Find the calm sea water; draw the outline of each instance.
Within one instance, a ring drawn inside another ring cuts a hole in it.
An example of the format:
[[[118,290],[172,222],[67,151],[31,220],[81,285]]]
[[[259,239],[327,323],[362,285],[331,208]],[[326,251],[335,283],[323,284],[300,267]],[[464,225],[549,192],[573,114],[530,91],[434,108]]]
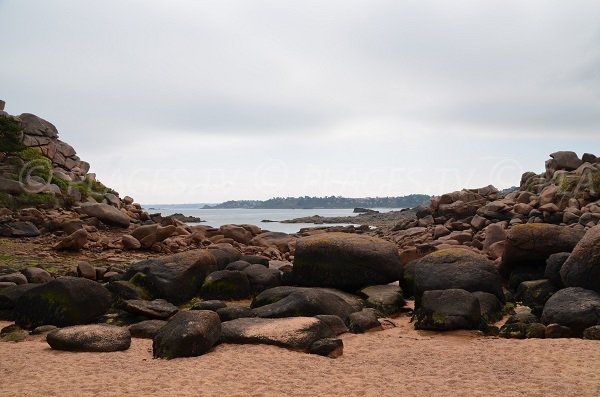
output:
[[[301,228],[318,226],[320,225],[302,223],[294,224],[286,224],[277,222],[269,223],[260,222],[263,220],[279,221],[296,218],[317,215],[329,217],[338,216],[351,216],[357,214],[353,214],[353,209],[210,209],[190,208],[189,206],[167,205],[147,205],[144,209],[151,213],[155,213],[160,212],[163,216],[170,215],[174,213],[181,213],[187,216],[199,217],[206,222],[200,224],[216,227],[226,224],[254,224],[266,230],[290,233],[298,232]],[[400,209],[375,209],[381,212],[386,212]],[[346,226],[350,224],[337,224],[336,225]]]

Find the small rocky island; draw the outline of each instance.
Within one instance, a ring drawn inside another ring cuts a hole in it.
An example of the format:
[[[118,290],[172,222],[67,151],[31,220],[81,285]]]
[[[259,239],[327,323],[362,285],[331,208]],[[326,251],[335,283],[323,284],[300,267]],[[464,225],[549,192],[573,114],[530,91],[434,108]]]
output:
[[[58,139],[58,131],[51,123],[31,114],[12,116],[0,109],[1,152],[0,157],[0,319],[12,322],[1,330],[1,341],[24,341],[44,335],[52,350],[103,352],[128,350],[134,338],[152,338],[152,357],[170,359],[208,354],[220,344],[266,344],[333,358],[344,355],[344,334],[380,331],[397,326],[399,318],[411,319],[410,328],[429,331],[471,330],[479,337],[498,337],[510,339],[581,338],[600,341],[600,159],[593,155],[562,151],[551,154],[542,174],[524,173],[517,189],[504,194],[492,186],[456,191],[432,198],[429,203],[410,210],[387,213],[368,211],[353,217],[329,219],[317,218],[297,220],[324,224],[345,222],[364,226],[306,228],[295,234],[271,232],[255,225],[189,226],[179,214],[165,217],[146,213],[136,201],[103,185],[72,147]]]

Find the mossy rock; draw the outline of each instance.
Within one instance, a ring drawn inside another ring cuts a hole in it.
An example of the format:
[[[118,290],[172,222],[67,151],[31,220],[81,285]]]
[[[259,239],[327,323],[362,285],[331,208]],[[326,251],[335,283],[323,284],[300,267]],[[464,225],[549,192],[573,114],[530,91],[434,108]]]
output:
[[[26,329],[30,329],[43,325],[54,325],[60,327],[90,323],[96,320],[109,310],[112,300],[110,292],[100,284],[93,281],[81,278],[62,277],[41,285],[26,292],[16,301],[15,312],[15,320],[16,324]]]
[[[205,299],[214,299],[235,300],[247,298],[250,294],[250,284],[247,276],[243,272],[232,270],[223,270],[211,273],[206,278],[200,290],[200,296]]]

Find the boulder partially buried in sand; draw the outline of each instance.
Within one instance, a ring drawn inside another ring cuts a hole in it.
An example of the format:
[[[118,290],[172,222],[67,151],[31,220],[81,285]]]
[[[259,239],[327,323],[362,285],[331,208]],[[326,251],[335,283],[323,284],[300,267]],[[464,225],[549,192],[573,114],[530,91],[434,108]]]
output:
[[[480,326],[481,322],[480,306],[477,297],[467,291],[460,289],[441,290],[427,291],[423,294],[421,307],[415,311],[416,320],[415,325],[415,329],[443,331],[458,329],[476,329]]]
[[[55,330],[47,334],[47,342],[53,349],[71,351],[96,352],[110,352],[126,350],[130,347],[131,341],[131,335],[127,328],[103,324],[94,324],[74,326]]]
[[[386,284],[400,279],[402,270],[399,254],[395,244],[378,238],[352,234],[334,232],[336,233],[326,233],[302,238],[297,241],[293,269],[293,279],[298,285],[316,287],[329,287],[352,291],[371,285]]]
[[[287,348],[298,349],[306,351],[317,341],[326,338],[331,338],[335,336],[332,330],[323,322],[318,319],[311,317],[293,317],[289,318],[268,319],[262,318],[242,318],[222,323],[222,332],[221,341],[225,343],[252,344],[269,344]]]
[[[160,358],[171,359],[179,357],[190,357],[202,355],[211,349],[220,338],[221,334],[221,322],[218,315],[214,311],[196,310],[191,311],[180,312],[174,316],[167,324],[160,329],[153,339],[153,354],[154,358]]]

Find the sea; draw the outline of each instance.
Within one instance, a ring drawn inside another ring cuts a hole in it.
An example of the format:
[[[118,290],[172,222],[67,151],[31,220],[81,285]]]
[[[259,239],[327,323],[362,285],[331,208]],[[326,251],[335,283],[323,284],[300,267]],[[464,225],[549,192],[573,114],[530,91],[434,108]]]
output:
[[[354,216],[353,209],[233,209],[203,209],[200,205],[197,209],[188,204],[184,205],[172,204],[163,204],[159,205],[145,205],[143,209],[150,213],[161,213],[164,217],[176,213],[180,213],[184,215],[197,217],[205,222],[199,223],[189,223],[190,226],[197,225],[208,225],[217,228],[225,224],[253,224],[258,226],[265,230],[289,233],[297,233],[301,228],[321,226],[348,226],[353,224],[337,224],[317,225],[310,223],[296,223],[292,224],[280,223],[280,221],[297,218],[317,215],[327,217]],[[396,211],[401,209],[382,208],[373,208],[378,211],[383,212]],[[261,222],[264,220],[269,220],[275,222]]]

